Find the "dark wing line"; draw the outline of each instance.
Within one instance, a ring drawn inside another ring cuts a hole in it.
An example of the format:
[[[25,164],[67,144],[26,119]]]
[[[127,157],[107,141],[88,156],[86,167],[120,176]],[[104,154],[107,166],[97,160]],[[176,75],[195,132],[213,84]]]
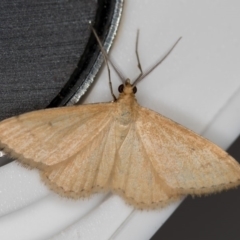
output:
[[[74,156],[78,154],[82,149],[92,142],[93,139],[97,136],[107,127],[109,123],[112,119],[110,117],[108,121],[105,121],[105,124],[103,125],[102,126],[101,131],[99,131],[94,135],[92,135],[90,140],[87,142],[85,141],[83,145],[79,148],[79,152],[78,150],[74,155],[71,156]],[[106,120],[108,118],[108,117],[107,115],[104,119]],[[76,131],[76,128],[72,130],[72,132]],[[66,161],[64,160],[61,162],[59,163],[62,163],[64,161]],[[77,123],[74,125],[78,125]],[[50,166],[48,165],[44,164],[47,166]]]
[[[12,158],[19,160],[19,162],[23,164],[24,166],[27,165],[29,165],[25,167],[32,168],[45,169],[43,168],[50,166],[46,164],[41,162],[37,162],[33,159],[24,157],[23,153],[19,153],[15,151],[15,149],[9,147],[7,143],[2,143],[4,142],[0,141],[0,148]],[[42,122],[42,123],[37,124],[37,126],[43,126],[43,130],[46,125],[48,124]],[[91,116],[86,117],[86,120],[90,118],[91,120],[93,115],[94,116],[98,114],[98,112],[96,112]],[[24,127],[25,129],[23,133],[20,134],[23,135],[29,132],[29,130],[28,129]],[[107,120],[103,126],[106,126],[112,118],[110,117],[108,122]],[[58,113],[60,110],[58,109],[54,109],[54,111],[57,111],[54,114]],[[76,115],[78,112],[79,111],[75,112],[73,113],[75,114],[69,114],[72,116]],[[73,127],[73,125],[78,125],[78,122],[74,122],[74,124],[70,126]],[[65,130],[69,128],[69,126],[67,128],[65,128],[61,129],[61,131]],[[42,110],[45,111],[52,111],[52,109],[48,109],[46,110]],[[108,113],[105,119],[106,119],[110,116],[109,115]],[[16,121],[16,117],[13,117],[13,120]],[[22,122],[21,116],[20,117],[20,122],[21,120]],[[27,113],[23,115],[27,115],[29,113]],[[86,143],[86,141],[84,145],[88,144]],[[55,153],[57,151],[57,147],[56,149]],[[111,112],[109,109],[109,113]],[[19,132],[15,134],[19,134]],[[50,155],[52,156],[54,153]],[[28,128],[31,129],[32,127]],[[26,116],[22,116],[23,117],[25,117]],[[103,121],[102,121],[103,123],[105,122]],[[53,137],[53,135],[50,136]],[[42,141],[41,141],[42,143],[44,142]],[[11,124],[10,122],[9,125]],[[73,130],[72,133],[74,130],[73,128]]]
[[[210,186],[204,185],[206,186],[197,186],[198,184],[195,180],[197,177],[197,175],[193,175],[195,176],[191,176],[192,182],[196,182],[196,186],[182,188],[181,185],[174,187],[175,191],[176,189],[179,194],[195,194],[197,195],[206,194],[210,192],[214,192],[219,191],[239,185],[240,181],[240,175],[236,181],[230,181],[222,184],[218,184]],[[200,138],[200,143],[202,139],[207,145],[208,141],[214,148],[212,154],[220,159],[224,159],[229,155],[226,153],[213,143],[190,130],[184,127],[179,124],[178,123],[176,127],[177,127],[179,131],[177,131],[177,135],[181,136],[182,133],[186,132],[189,137],[187,141],[191,142],[191,139],[195,137],[196,139]],[[155,112],[148,109],[142,108],[146,111],[150,111],[152,114],[156,114],[156,118],[157,117],[163,118],[163,122],[165,120],[167,124],[165,127],[167,127],[170,131],[171,129],[171,124],[174,124],[175,122],[165,117],[160,115]],[[145,134],[152,145],[154,139],[152,137],[145,133]],[[156,120],[151,114],[147,115],[152,119],[154,125]],[[198,176],[203,179],[204,179],[203,173],[198,173],[197,171]],[[161,142],[161,140],[160,136],[156,134],[155,136],[158,138],[159,142]],[[220,155],[218,157],[218,154],[214,151],[218,151],[218,150],[222,151]],[[235,160],[233,158],[229,160],[233,160],[230,165],[235,164]],[[194,170],[196,171],[198,170],[196,165],[194,165]],[[168,135],[166,131],[163,131],[162,134]],[[238,165],[238,169],[234,169],[237,171],[235,172],[240,171],[240,169]],[[185,145],[185,140],[181,143]],[[158,127],[160,126],[155,126]],[[177,174],[179,173],[174,173]]]

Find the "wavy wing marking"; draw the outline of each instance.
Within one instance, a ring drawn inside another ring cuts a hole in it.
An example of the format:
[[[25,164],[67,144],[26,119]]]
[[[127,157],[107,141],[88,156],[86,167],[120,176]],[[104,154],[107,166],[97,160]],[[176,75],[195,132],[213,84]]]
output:
[[[230,188],[240,184],[240,165],[230,156],[224,151],[216,145],[193,132],[170,120],[150,110],[140,107],[139,112],[139,117],[136,123],[137,130],[140,135],[150,160],[156,172],[165,182],[168,186],[182,194],[203,194]]]
[[[95,135],[102,131],[112,120],[113,103],[107,103],[105,104],[99,104],[76,106],[42,110],[28,113],[2,121],[0,124],[0,146],[4,151],[8,153],[13,157],[18,159],[22,162],[34,167],[42,168],[56,164],[72,157],[91,142]]]
[[[116,149],[115,140],[115,126],[114,122],[109,123],[96,134],[94,136],[81,150],[64,162],[54,165],[45,169],[41,174],[45,183],[56,192],[64,196],[76,198],[88,196],[93,193],[99,190],[109,190],[109,186],[110,176],[114,162]]]

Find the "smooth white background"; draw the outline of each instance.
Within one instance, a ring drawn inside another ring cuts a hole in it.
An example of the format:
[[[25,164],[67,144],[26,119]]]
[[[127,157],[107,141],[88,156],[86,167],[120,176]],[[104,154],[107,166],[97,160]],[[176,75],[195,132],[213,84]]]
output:
[[[125,76],[133,80],[138,74],[136,58],[134,51],[136,32],[139,27],[140,33],[139,52],[143,69],[146,70],[159,60],[179,37],[183,37],[176,48],[166,61],[138,85],[137,99],[140,104],[156,111],[207,137],[225,149],[236,138],[240,131],[240,109],[239,105],[240,99],[240,34],[239,30],[240,20],[239,10],[240,4],[237,0],[228,1],[220,0],[215,1],[167,0],[162,1],[156,0],[147,1],[127,0],[125,4],[120,27],[110,55]],[[26,170],[15,163],[0,168],[0,239],[8,240],[79,239],[136,239],[149,239],[175,209],[179,203],[174,204],[162,210],[150,211],[137,211],[125,204],[120,197],[109,194],[98,194],[89,199],[74,201],[60,198],[46,189],[39,180],[37,171]],[[85,103],[111,101],[106,71],[104,69],[92,90],[85,99]],[[116,93],[121,80],[112,72],[113,85]]]

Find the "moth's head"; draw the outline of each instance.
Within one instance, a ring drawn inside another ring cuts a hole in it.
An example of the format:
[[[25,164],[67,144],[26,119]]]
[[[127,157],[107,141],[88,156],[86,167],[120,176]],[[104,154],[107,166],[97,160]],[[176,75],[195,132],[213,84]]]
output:
[[[130,94],[134,94],[138,91],[137,90],[136,86],[131,84],[130,81],[130,79],[126,79],[125,83],[120,85],[118,88],[119,93]]]

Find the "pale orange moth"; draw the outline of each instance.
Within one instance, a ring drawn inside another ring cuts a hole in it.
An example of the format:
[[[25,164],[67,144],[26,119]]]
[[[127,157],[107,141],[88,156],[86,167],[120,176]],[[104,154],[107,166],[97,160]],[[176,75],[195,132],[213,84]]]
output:
[[[53,190],[63,196],[74,198],[86,197],[96,192],[103,191],[111,191],[123,197],[126,202],[137,208],[148,209],[162,207],[178,199],[184,195],[201,195],[216,192],[238,186],[240,182],[240,165],[224,151],[213,143],[169,119],[153,111],[140,106],[135,98],[136,88],[136,82],[140,80],[161,63],[174,47],[176,43],[163,59],[154,66],[150,71],[143,76],[136,45],[136,53],[141,74],[132,84],[128,78],[119,88],[119,97],[112,102],[82,105],[35,111],[7,119],[0,123],[0,147],[6,153],[25,165],[39,169],[43,181]]]

